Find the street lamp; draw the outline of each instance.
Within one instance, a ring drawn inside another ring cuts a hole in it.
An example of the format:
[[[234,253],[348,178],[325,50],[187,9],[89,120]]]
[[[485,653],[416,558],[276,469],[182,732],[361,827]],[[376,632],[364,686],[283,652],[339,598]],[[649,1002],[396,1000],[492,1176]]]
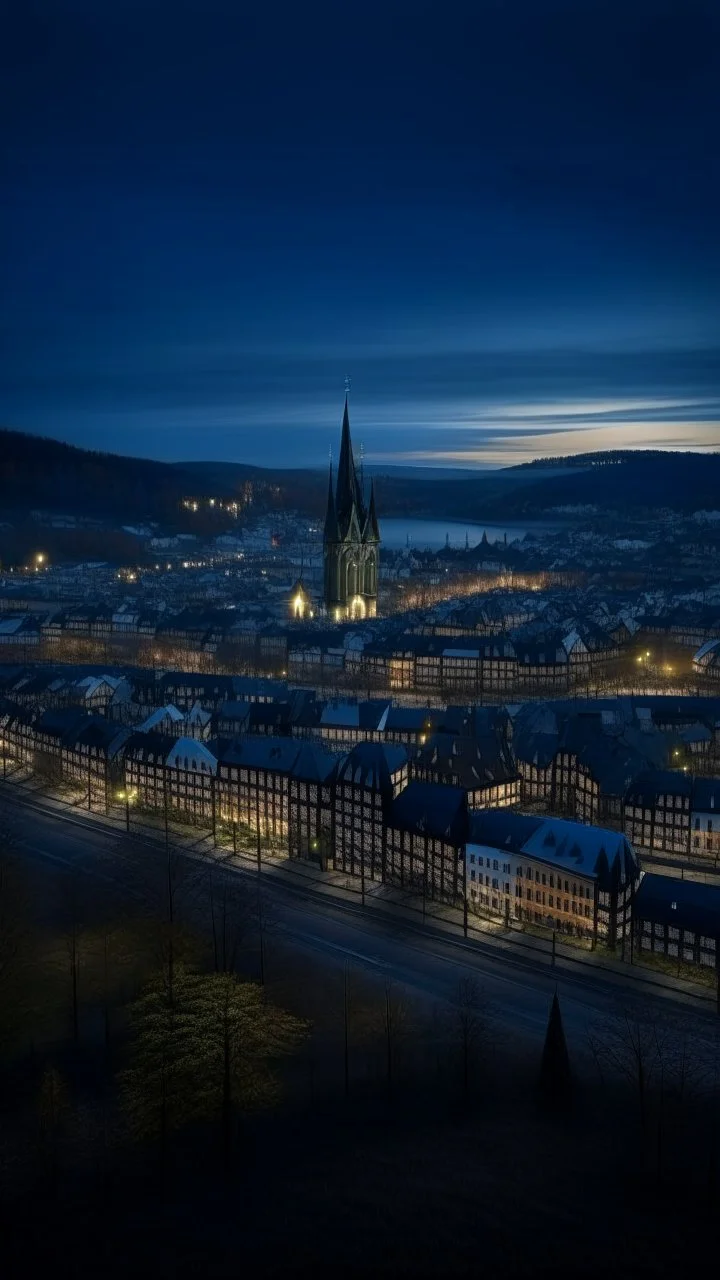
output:
[[[130,806],[137,800],[137,790],[133,788],[128,788],[118,792],[117,795],[118,800],[125,803],[126,817],[126,830],[129,834],[130,828]]]

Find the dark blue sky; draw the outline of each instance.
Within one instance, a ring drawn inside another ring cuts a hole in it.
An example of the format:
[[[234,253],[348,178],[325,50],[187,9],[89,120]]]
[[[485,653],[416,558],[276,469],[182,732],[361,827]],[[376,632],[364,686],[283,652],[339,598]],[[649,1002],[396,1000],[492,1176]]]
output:
[[[715,0],[476,0],[472,2],[246,4],[239,0],[26,0],[17,5],[0,52],[0,107],[4,124],[0,254],[0,421],[84,444],[156,456],[321,464],[338,436],[345,374],[352,375],[354,436],[373,460],[485,466],[608,445],[720,446],[720,4]]]

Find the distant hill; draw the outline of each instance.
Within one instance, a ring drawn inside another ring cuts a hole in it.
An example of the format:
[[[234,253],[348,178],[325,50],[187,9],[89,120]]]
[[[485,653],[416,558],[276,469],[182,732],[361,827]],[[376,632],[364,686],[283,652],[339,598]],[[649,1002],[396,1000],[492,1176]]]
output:
[[[176,510],[180,498],[192,481],[180,471],[165,463],[82,449],[56,440],[9,430],[0,430],[0,503],[5,511],[25,511],[36,508],[101,517],[110,515],[125,518],[159,518],[166,512]]]
[[[472,521],[542,517],[551,507],[592,504],[605,511],[627,512],[665,508],[686,511],[717,506],[720,489],[720,453],[617,451],[543,460],[496,471],[439,473],[434,469],[387,469],[374,472],[379,515],[392,516],[454,517]],[[9,515],[35,509],[125,520],[156,520],[166,523],[178,522],[181,498],[191,496],[236,497],[250,481],[254,510],[296,508],[316,517],[323,515],[328,479],[323,471],[261,468],[240,463],[165,463],[78,448],[55,440],[0,429],[0,508]]]
[[[510,503],[513,515],[528,509],[536,512],[560,505],[581,504],[625,512],[666,508],[686,512],[717,505],[717,496],[720,491],[720,452],[704,453],[697,452],[628,450],[586,454],[562,458],[542,459],[517,467],[514,474],[534,477],[535,482],[530,489],[516,493]],[[554,475],[559,465],[564,470]]]

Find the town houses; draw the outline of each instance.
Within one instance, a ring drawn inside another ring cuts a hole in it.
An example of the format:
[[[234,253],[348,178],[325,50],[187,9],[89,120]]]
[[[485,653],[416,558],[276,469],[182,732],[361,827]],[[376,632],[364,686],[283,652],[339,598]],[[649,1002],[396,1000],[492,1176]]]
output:
[[[395,705],[391,698],[321,698],[315,690],[253,677],[209,677],[128,669],[124,673],[59,666],[40,669],[24,666],[0,668],[0,748],[3,776],[33,772],[48,785],[64,784],[89,811],[149,814],[190,822],[225,837],[243,832],[288,857],[313,860],[323,868],[438,902],[466,902],[469,911],[506,925],[514,922],[611,945],[626,939],[639,873],[638,858],[659,856],[715,865],[720,853],[720,781],[713,777],[720,729],[720,699],[710,697],[569,699],[486,706],[460,702],[431,707]]]

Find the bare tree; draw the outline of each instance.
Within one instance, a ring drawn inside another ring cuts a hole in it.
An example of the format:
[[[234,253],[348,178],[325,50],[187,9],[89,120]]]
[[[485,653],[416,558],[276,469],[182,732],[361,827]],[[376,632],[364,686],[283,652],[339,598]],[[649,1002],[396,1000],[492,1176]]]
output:
[[[388,1098],[392,1099],[401,1048],[409,1036],[411,1024],[410,1012],[405,998],[395,987],[390,977],[386,975],[384,983],[381,1019],[385,1045],[385,1058],[386,1082]]]
[[[42,1076],[38,1099],[38,1139],[40,1159],[54,1191],[57,1184],[58,1162],[58,1149],[64,1122],[69,1109],[67,1088],[63,1079],[54,1067],[47,1066]]]
[[[654,1134],[655,1164],[658,1181],[663,1177],[666,1137],[671,1120],[681,1129],[686,1106],[709,1093],[713,1096],[713,1083],[717,1075],[717,1042],[715,1036],[707,1036],[698,1024],[685,1013],[667,1009],[656,1009],[631,1001],[619,1005],[607,1016],[596,1021],[590,1029],[590,1044],[601,1078],[609,1082],[626,1080],[635,1093],[642,1140]]]
[[[470,1083],[471,1072],[478,1063],[482,1054],[487,1053],[494,1033],[492,1007],[483,990],[474,977],[467,975],[459,979],[453,998],[446,1012],[446,1028],[451,1041],[459,1051],[463,1091],[467,1095]]]

